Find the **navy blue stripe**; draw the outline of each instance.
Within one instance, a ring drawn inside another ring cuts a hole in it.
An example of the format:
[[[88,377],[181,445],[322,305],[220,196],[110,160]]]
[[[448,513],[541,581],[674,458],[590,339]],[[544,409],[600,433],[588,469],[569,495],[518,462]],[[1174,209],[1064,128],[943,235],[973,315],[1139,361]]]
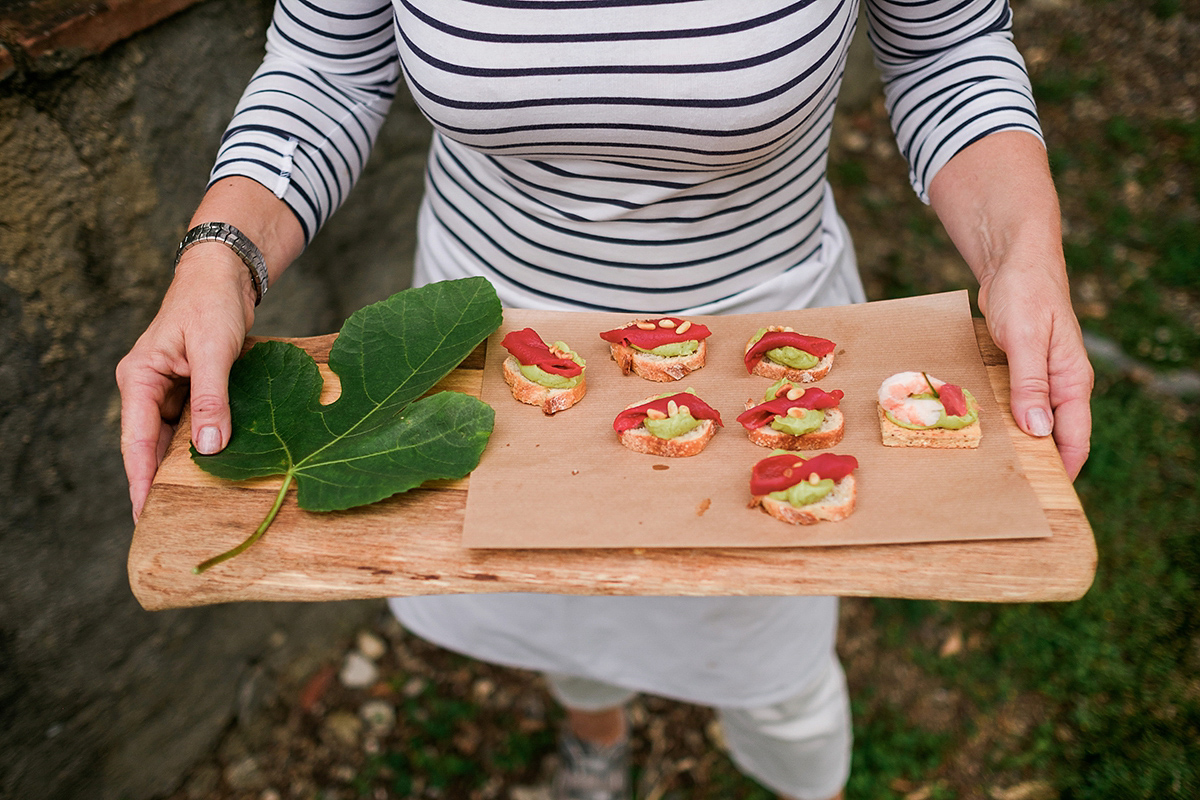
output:
[[[815,203],[804,214],[756,239],[733,248],[698,259],[683,261],[664,261],[651,264],[639,264],[621,260],[613,260],[589,256],[581,252],[571,252],[552,247],[527,236],[505,223],[493,209],[470,192],[451,173],[443,172],[447,179],[478,202],[482,210],[494,220],[496,224],[508,234],[507,239],[524,242],[528,246],[562,258],[608,268],[657,271],[662,270],[691,269],[725,259],[753,248],[787,232],[806,220],[821,203]],[[682,237],[664,241],[619,239],[614,237],[600,237],[573,230],[564,229],[532,219],[544,227],[577,239],[587,239],[613,245],[639,247],[669,247],[719,239],[745,228],[758,225],[789,207],[783,204],[752,223],[697,237]],[[449,207],[455,207],[435,180],[430,187]],[[475,219],[460,211],[466,220],[482,234],[486,235]],[[806,193],[823,184],[824,179],[822,175],[804,191]]]
[[[281,174],[276,166],[259,160],[246,157],[237,157],[219,160],[214,166],[212,173],[217,176],[226,166],[241,162],[254,164],[278,176]],[[306,245],[311,239],[312,234],[303,214],[291,204],[285,195],[284,201],[298,221],[302,229]],[[294,192],[304,201],[313,217],[320,219],[319,210],[308,195],[293,183],[288,185],[290,191]],[[229,176],[220,176],[212,179],[206,188],[210,188],[215,183]],[[274,193],[273,187],[263,186]],[[254,145],[238,145],[240,147]]]
[[[469,218],[453,206],[449,206],[465,222],[511,261],[538,272],[585,285],[622,291],[632,291],[638,294],[657,294],[680,293],[708,287],[727,281],[760,267],[772,260],[778,260],[787,256],[793,251],[803,246],[804,242],[799,242],[766,260],[700,283],[673,287],[637,287],[633,289],[621,284],[610,284],[573,275],[558,273],[545,267],[528,262],[516,257],[509,253]],[[433,214],[453,236],[478,259],[480,264],[487,265],[491,270],[513,283],[545,296],[561,300],[562,296],[547,294],[525,286],[501,271],[481,257],[438,215],[436,209],[431,209]],[[811,253],[796,261],[795,267],[811,257]],[[572,305],[582,302],[571,298]],[[815,253],[817,248],[810,251]]]
[[[540,34],[503,34],[472,30],[448,24],[418,9],[408,0],[400,0],[405,10],[429,27],[459,39],[470,41],[511,44],[552,43],[583,43],[637,41],[655,41],[711,37],[743,32],[775,23],[795,14],[813,4],[817,0],[801,0],[772,13],[734,23],[716,26],[667,30],[611,31],[577,34],[544,33]],[[535,8],[544,9],[548,4],[538,3]],[[616,4],[606,3],[601,7],[610,8]],[[505,4],[506,9],[517,7]]]
[[[479,190],[493,197],[511,211],[525,217],[529,222],[559,234],[606,244],[629,246],[672,246],[716,239],[750,228],[781,212],[824,183],[824,172],[819,170],[817,177],[806,187],[794,193],[790,201],[761,216],[730,228],[723,228],[713,233],[700,236],[678,237],[660,241],[603,236],[578,229],[564,228],[528,212],[513,204],[485,185],[454,156],[453,152],[446,152],[461,172],[468,177]],[[673,223],[686,224],[702,222],[743,211],[773,198],[799,181],[812,167],[810,166],[769,192],[754,198],[752,202],[723,208],[715,212],[692,218],[677,217],[646,219],[627,219],[623,222],[663,224]],[[440,173],[467,195],[479,200],[478,195],[470,191],[445,165],[435,152],[432,163],[440,168]],[[437,184],[436,174],[430,169],[431,182]],[[823,148],[818,158],[823,159],[827,153],[827,148]],[[490,205],[480,202],[493,214]],[[508,227],[500,219],[496,220],[503,226]],[[536,198],[524,195],[535,202]],[[579,222],[588,222],[575,218]]]
[[[810,64],[805,70],[774,88],[748,96],[714,99],[659,97],[586,96],[533,98],[522,100],[498,101],[471,101],[457,100],[435,93],[417,81],[402,58],[401,63],[412,90],[430,101],[447,108],[462,110],[492,111],[555,107],[609,105],[635,107],[668,108],[700,108],[723,109],[740,108],[764,103],[782,95],[799,85],[811,75],[819,70],[829,58],[843,49],[851,17],[848,17],[836,42]],[[832,18],[824,22],[827,27]]]
[[[921,172],[921,185],[927,188],[928,172],[935,160],[939,151],[949,143],[953,141],[954,136],[973,123],[981,119],[1003,111],[1019,111],[1031,117],[1034,121],[1034,125],[1022,125],[1018,123],[1006,123],[994,126],[988,129],[971,141],[993,133],[1012,128],[1028,129],[1038,134],[1036,115],[1029,109],[1021,106],[1011,106],[989,110],[964,121],[939,140],[927,158],[921,160],[925,162]],[[955,154],[961,151],[962,147],[958,147]]]
[[[590,130],[619,130],[634,133],[661,133],[678,134],[690,137],[731,138],[751,135],[768,130],[785,122],[823,93],[829,99],[840,75],[840,71],[837,76],[823,84],[784,113],[769,121],[747,128],[733,130],[703,129],[675,126],[626,123],[581,123],[533,124],[492,128],[466,128],[450,125],[426,109],[426,117],[441,130],[465,136],[493,136],[541,131]],[[494,145],[472,144],[472,148],[486,153],[533,146],[544,147],[573,147],[594,151],[599,146],[618,148],[632,148],[658,150],[707,156],[722,155],[738,155],[761,151],[765,143],[759,141],[753,146],[739,149],[713,150],[636,142],[611,142],[600,145],[593,140],[573,140]],[[811,113],[793,124],[791,128],[766,143],[767,147],[789,137],[815,115]],[[525,152],[525,158],[533,155]]]
[[[321,39],[327,39],[335,41],[355,41],[372,38],[390,27],[394,24],[394,16],[390,15],[384,23],[371,30],[354,32],[349,34],[336,34],[304,22],[289,10],[286,4],[280,4],[276,7],[297,26],[311,32]],[[278,20],[274,20],[275,24],[278,31]]]

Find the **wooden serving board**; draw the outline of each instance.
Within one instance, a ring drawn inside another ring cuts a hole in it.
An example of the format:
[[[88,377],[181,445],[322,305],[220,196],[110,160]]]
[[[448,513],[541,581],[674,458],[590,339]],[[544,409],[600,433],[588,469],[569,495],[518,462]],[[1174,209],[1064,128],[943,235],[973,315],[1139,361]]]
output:
[[[189,421],[181,420],[134,533],[128,564],[132,591],[145,609],[156,610],[238,601],[315,601],[429,594],[531,591],[572,594],[651,595],[834,595],[1005,602],[1074,600],[1088,591],[1096,571],[1097,553],[1092,531],[1051,440],[1028,437],[1017,428],[1009,411],[1008,369],[1004,353],[993,344],[981,319],[975,321],[976,335],[1003,421],[1054,535],[1045,538],[845,547],[534,550],[468,550],[460,544],[469,480],[435,483],[363,508],[320,514],[299,510],[292,492],[268,533],[247,552],[198,576],[191,571],[196,564],[239,543],[255,528],[272,504],[280,483],[275,478],[231,484],[208,475],[195,466],[188,455]],[[437,387],[479,395],[485,343]],[[324,367],[335,335],[293,340],[320,364],[330,392],[336,392],[336,377]]]

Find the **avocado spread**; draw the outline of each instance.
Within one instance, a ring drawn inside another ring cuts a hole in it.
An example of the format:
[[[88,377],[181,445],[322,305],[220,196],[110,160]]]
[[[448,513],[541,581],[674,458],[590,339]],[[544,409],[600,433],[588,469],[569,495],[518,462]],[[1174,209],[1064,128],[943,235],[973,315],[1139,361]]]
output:
[[[651,434],[662,439],[672,439],[687,433],[699,425],[700,421],[695,418],[689,413],[679,413],[661,420],[656,420],[646,417],[642,423]],[[678,392],[669,392],[656,395],[652,400],[656,400],[675,395]],[[696,395],[694,388],[689,387],[683,392]]]
[[[766,351],[765,355],[773,361],[797,369],[810,369],[816,366],[820,361],[818,357],[810,353],[790,346],[786,346]],[[760,340],[766,333],[768,329],[762,328],[751,339],[751,345]]]
[[[969,390],[964,389],[963,392],[968,404],[968,414],[959,416],[948,415],[943,412],[938,421],[929,426],[920,426],[898,420],[889,412],[885,411],[885,415],[890,421],[899,426],[911,430],[926,430],[930,428],[942,428],[956,430],[964,428],[974,423],[978,418],[978,404]],[[917,399],[925,399],[934,397],[933,393],[929,392],[911,396]]]
[[[814,485],[806,481],[802,481],[784,490],[769,493],[769,497],[777,500],[786,502],[795,507],[799,507],[820,501],[834,490],[834,481],[830,479],[823,479]]]
[[[576,376],[568,377],[549,373],[534,365],[519,364],[520,371],[525,378],[549,389],[570,389],[578,385],[583,379],[583,372]],[[585,359],[569,349],[565,343],[556,340],[552,348],[564,353],[581,367],[586,367]]]
[[[643,424],[650,433],[661,439],[671,439],[686,434],[698,426],[701,422],[688,413],[679,413],[664,419],[658,420],[647,418],[643,420]]]
[[[804,409],[804,416],[798,417],[776,415],[770,424],[770,428],[789,434],[798,436],[813,432],[821,426],[825,418],[824,410],[816,410]]]
[[[647,350],[631,344],[630,347],[634,350],[638,352],[650,354],[662,357],[679,357],[689,355],[695,352],[699,346],[699,340],[688,340],[679,342],[669,343]]]

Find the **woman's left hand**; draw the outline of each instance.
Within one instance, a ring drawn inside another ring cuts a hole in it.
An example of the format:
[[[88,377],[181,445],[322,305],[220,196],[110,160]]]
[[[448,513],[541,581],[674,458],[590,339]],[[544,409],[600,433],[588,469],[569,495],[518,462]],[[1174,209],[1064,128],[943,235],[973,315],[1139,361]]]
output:
[[[1042,265],[1010,262],[981,280],[979,307],[984,314],[993,340],[1008,356],[1011,390],[1011,410],[1019,428],[1034,436],[1053,435],[1067,474],[1074,480],[1088,457],[1091,429],[1090,396],[1093,384],[1093,374],[1065,282],[1053,278],[1062,272]]]
[[[1011,409],[1018,427],[1033,436],[1054,436],[1067,474],[1074,480],[1087,458],[1091,431],[1090,396],[1094,378],[1071,302],[1061,239],[1060,212],[1044,148],[1038,139],[1024,131],[1005,131],[984,137],[963,149],[944,165],[930,184],[929,198],[950,236],[980,281],[979,305],[994,341],[1008,356],[1011,384]]]

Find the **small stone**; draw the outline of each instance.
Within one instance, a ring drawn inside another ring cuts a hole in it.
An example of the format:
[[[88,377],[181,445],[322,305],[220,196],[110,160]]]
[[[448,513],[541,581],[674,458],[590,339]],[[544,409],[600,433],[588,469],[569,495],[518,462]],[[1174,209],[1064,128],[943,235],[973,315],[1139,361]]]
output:
[[[386,735],[394,729],[397,719],[395,710],[391,704],[381,700],[370,700],[362,705],[359,710],[359,715],[365,724],[369,732],[375,735]]]
[[[844,134],[842,138],[842,142],[847,151],[854,153],[860,153],[866,150],[870,143],[869,138],[863,133],[859,131],[851,129]]]
[[[223,772],[223,776],[227,784],[233,789],[238,791],[257,790],[265,787],[266,780],[257,762],[253,757],[248,756],[227,766]]]
[[[356,640],[358,650],[367,658],[372,661],[376,661],[382,657],[387,651],[387,644],[381,637],[369,631],[360,631]]]
[[[496,686],[494,682],[486,678],[481,678],[476,680],[472,687],[472,693],[476,702],[481,702],[487,700],[494,693]]]
[[[1056,790],[1046,781],[1035,780],[1020,783],[1010,787],[1004,788],[993,787],[989,791],[990,796],[995,800],[1053,800],[1059,796]]]
[[[377,681],[379,674],[379,670],[371,660],[358,651],[351,651],[346,657],[339,675],[342,684],[348,688],[357,689],[367,688]]]
[[[404,685],[402,689],[403,695],[407,698],[414,698],[420,695],[424,690],[426,686],[426,680],[420,677],[411,677]]]
[[[265,789],[260,796],[259,800],[282,800],[282,795],[276,790],[272,788]]]
[[[551,800],[551,796],[549,787],[543,786],[515,786],[511,788],[509,796],[510,800]]]
[[[962,632],[956,629],[949,635],[943,643],[939,651],[939,656],[943,658],[951,657],[958,654],[962,651],[964,642]]]
[[[346,746],[356,746],[363,727],[363,721],[355,714],[344,711],[338,711],[331,714],[326,718],[322,732],[330,741]]]
[[[712,719],[706,726],[705,732],[708,738],[714,747],[721,751],[728,751],[728,746],[725,739],[722,728],[718,720]]]

